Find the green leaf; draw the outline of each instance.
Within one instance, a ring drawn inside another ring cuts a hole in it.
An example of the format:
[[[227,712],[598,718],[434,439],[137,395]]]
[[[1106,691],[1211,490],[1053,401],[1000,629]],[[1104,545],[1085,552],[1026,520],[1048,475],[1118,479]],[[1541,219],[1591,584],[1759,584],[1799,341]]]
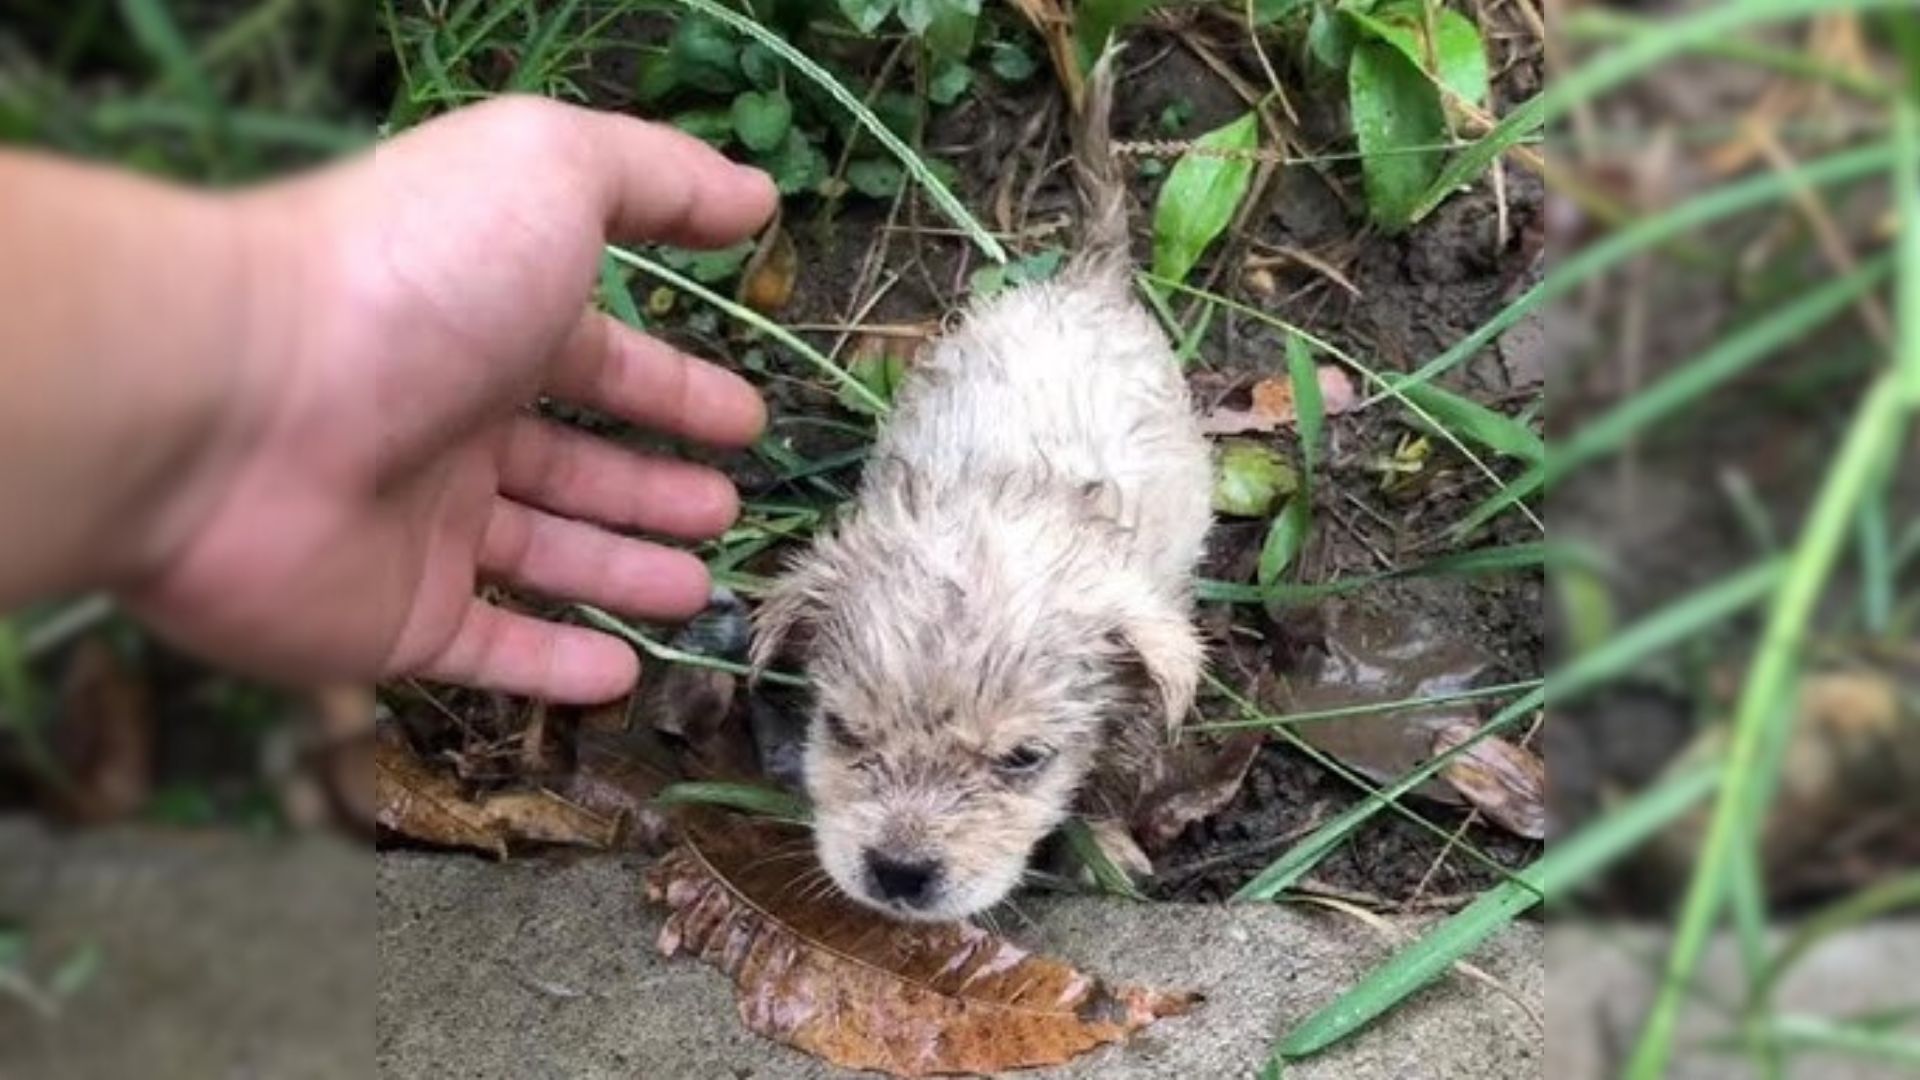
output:
[[[1365,193],[1374,220],[1387,230],[1401,229],[1409,224],[1419,199],[1440,172],[1443,153],[1435,148],[1446,140],[1447,130],[1437,91],[1396,47],[1375,40],[1355,45],[1347,73],[1353,126],[1360,153]]]
[[[979,0],[902,0],[901,13],[904,22],[908,9],[918,3],[927,3],[933,10],[931,19],[923,29],[917,31],[933,55],[943,60],[956,63],[965,59],[972,49],[980,6]]]
[[[663,247],[658,250],[659,259],[664,264],[691,277],[701,283],[712,284],[724,281],[737,274],[751,255],[755,246],[751,239],[725,248],[710,250],[683,249]]]
[[[1212,498],[1214,509],[1223,514],[1246,517],[1261,517],[1266,515],[1278,499],[1298,490],[1298,475],[1278,452],[1262,444],[1243,440],[1225,443],[1220,452]]]
[[[756,162],[772,176],[779,191],[787,195],[813,191],[827,176],[829,166],[824,154],[797,130],[789,129],[785,139],[777,149],[756,156]]]
[[[668,50],[678,82],[711,93],[730,93],[740,87],[740,46],[736,38],[722,25],[714,20],[694,16],[680,19],[669,41]]]
[[[1423,10],[1417,5],[1398,5],[1392,9],[1371,14],[1350,10],[1345,13],[1365,34],[1394,46],[1406,59],[1460,97],[1477,106],[1484,103],[1488,89],[1488,69],[1482,40],[1473,22],[1454,10],[1441,8],[1435,16],[1433,41],[1430,46]]]
[[[997,78],[1010,83],[1019,83],[1029,78],[1038,70],[1038,62],[1030,52],[1015,42],[994,42],[989,51],[989,66]]]
[[[846,177],[852,188],[864,195],[874,198],[890,198],[900,191],[905,179],[904,170],[890,158],[854,160],[848,167]]]
[[[777,89],[769,91],[745,91],[733,99],[730,115],[732,128],[744,146],[753,151],[762,152],[773,150],[784,142],[792,127],[792,105],[784,92]]]
[[[1254,0],[1252,13],[1254,25],[1267,25],[1287,17],[1308,6],[1311,0]]]
[[[866,389],[869,394],[862,394],[850,385],[842,386],[838,395],[840,403],[851,411],[872,415],[884,415],[885,409],[876,407],[869,401],[875,399],[889,407],[907,374],[908,364],[905,357],[891,353],[878,353],[859,356],[849,365],[848,370],[858,384]]]
[[[643,103],[654,103],[664,98],[678,86],[679,72],[670,52],[643,53],[638,62],[635,83],[637,99]]]
[[[1291,498],[1272,522],[1262,547],[1256,570],[1256,583],[1264,589],[1279,581],[1282,574],[1298,555],[1310,531],[1310,500],[1306,491],[1302,490]]]
[[[940,61],[928,83],[928,97],[934,104],[944,106],[953,104],[971,87],[973,71],[964,62],[956,60]]]
[[[873,34],[895,8],[895,0],[838,0],[839,9],[862,34]]]
[[[57,999],[71,999],[91,983],[100,970],[103,953],[97,942],[87,941],[72,951],[52,974],[48,982],[48,989]]]
[[[780,85],[780,61],[775,53],[759,42],[751,42],[741,51],[739,61],[741,71],[753,85],[762,89],[771,89]]]
[[[776,788],[746,783],[684,781],[670,784],[656,795],[653,801],[660,805],[705,805],[722,806],[760,816],[805,825],[811,822],[810,805],[801,797]]]
[[[1154,8],[1169,2],[1169,0],[1084,0],[1074,11],[1074,28],[1077,50],[1083,71],[1089,71],[1112,35],[1134,22]]]
[[[1308,29],[1307,40],[1309,53],[1318,64],[1329,71],[1342,71],[1348,67],[1353,52],[1355,36],[1351,25],[1331,4],[1321,3],[1315,5]]]
[[[704,108],[684,111],[670,118],[672,125],[716,147],[721,147],[731,142],[734,136],[734,125],[730,110],[715,108]]]
[[[1499,453],[1537,465],[1545,460],[1546,448],[1542,439],[1525,425],[1514,419],[1430,383],[1406,386],[1405,397],[1432,416],[1434,421],[1461,438],[1475,442]]]
[[[1316,478],[1319,448],[1324,426],[1324,406],[1318,374],[1310,344],[1299,333],[1290,333],[1287,338],[1286,351],[1290,381],[1293,390],[1296,419],[1296,431],[1301,446],[1303,469],[1309,484]]]
[[[1258,146],[1258,117],[1250,111],[1242,117],[1202,136],[1172,169],[1157,198],[1154,221],[1153,273],[1182,282],[1209,245],[1226,229],[1250,182],[1254,163],[1247,157],[1222,157],[1205,151],[1251,151]]]

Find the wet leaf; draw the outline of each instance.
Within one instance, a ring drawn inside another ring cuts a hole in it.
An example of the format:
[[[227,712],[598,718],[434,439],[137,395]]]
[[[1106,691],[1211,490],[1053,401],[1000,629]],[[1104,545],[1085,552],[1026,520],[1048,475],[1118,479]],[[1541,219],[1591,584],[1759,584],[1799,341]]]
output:
[[[797,254],[791,238],[777,220],[764,235],[742,273],[737,298],[740,303],[762,314],[771,316],[779,314],[789,303],[796,287],[798,268]]]
[[[1391,45],[1419,69],[1428,73],[1469,104],[1480,105],[1485,101],[1488,88],[1488,70],[1481,38],[1474,22],[1458,12],[1441,6],[1434,14],[1434,33],[1429,41],[1424,10],[1416,3],[1380,9],[1371,14],[1350,8],[1345,12],[1364,32]]]
[[[784,142],[792,127],[792,105],[784,92],[777,89],[768,91],[744,91],[733,99],[729,115],[733,132],[748,149],[758,152],[771,151]]]
[[[63,818],[80,823],[101,823],[127,817],[145,805],[153,784],[155,730],[148,688],[140,673],[126,663],[104,636],[92,636],[77,643],[64,673],[51,740],[59,781],[49,785],[54,810]]]
[[[1155,275],[1178,282],[1183,281],[1209,245],[1227,228],[1252,179],[1253,161],[1247,156],[1223,156],[1217,151],[1252,151],[1259,144],[1257,115],[1251,112],[1202,136],[1174,166],[1160,190],[1154,215],[1152,268]]]
[[[1207,413],[1201,420],[1202,432],[1212,435],[1228,435],[1271,432],[1296,422],[1297,414],[1294,386],[1290,376],[1261,379],[1252,386],[1250,407],[1246,409],[1217,408]],[[1321,397],[1322,415],[1338,415],[1351,409],[1358,401],[1351,378],[1338,366],[1326,365],[1318,368],[1315,374]]]
[[[1311,527],[1311,504],[1304,489],[1292,496],[1271,523],[1256,565],[1256,583],[1264,588],[1280,580],[1282,574],[1303,548]]]
[[[1248,517],[1261,517],[1267,514],[1278,499],[1294,492],[1299,487],[1297,474],[1281,455],[1270,447],[1248,441],[1233,441],[1224,444],[1220,451],[1212,499],[1215,510],[1224,514]]]
[[[626,821],[618,846],[628,849],[655,852],[662,850],[672,830],[666,813],[653,800],[678,778],[679,770],[670,750],[651,731],[611,732],[583,729],[578,733],[575,746],[575,767],[557,784],[560,793],[569,800],[601,818]]]
[[[1387,229],[1403,228],[1411,221],[1415,206],[1440,171],[1447,128],[1437,92],[1425,75],[1394,46],[1378,41],[1364,41],[1354,46],[1348,68],[1349,97],[1354,131],[1362,159],[1363,186],[1374,221]]]
[[[1266,740],[1266,732],[1249,731],[1215,742],[1191,737],[1166,752],[1164,775],[1140,802],[1133,815],[1133,831],[1147,851],[1159,851],[1173,842],[1188,826],[1213,816],[1233,801],[1245,779],[1249,767]]]
[[[1443,769],[1439,775],[1490,821],[1526,839],[1541,840],[1547,837],[1548,823],[1545,764],[1536,753],[1501,739],[1489,738],[1475,743]],[[1432,756],[1438,756],[1471,739],[1478,731],[1478,723],[1460,722],[1444,726],[1433,735]]]
[[[647,876],[648,897],[670,909],[657,943],[665,955],[694,954],[724,971],[735,984],[739,1015],[749,1029],[840,1066],[911,1077],[947,1073],[987,1073],[1057,1064],[1127,1036],[1157,1019],[1190,1011],[1194,997],[1107,984],[1053,959],[1037,956],[969,924],[892,924],[830,891],[810,887],[820,870],[808,859],[776,856],[810,851],[810,838],[801,830],[707,817],[689,820],[689,841],[653,866]]]
[[[517,841],[607,848],[617,843],[621,821],[597,815],[551,792],[542,790],[505,792],[472,799],[463,796],[458,780],[421,762],[395,726],[380,725],[374,758],[376,820],[381,827],[410,839],[439,846],[471,848],[505,859],[510,844]]]

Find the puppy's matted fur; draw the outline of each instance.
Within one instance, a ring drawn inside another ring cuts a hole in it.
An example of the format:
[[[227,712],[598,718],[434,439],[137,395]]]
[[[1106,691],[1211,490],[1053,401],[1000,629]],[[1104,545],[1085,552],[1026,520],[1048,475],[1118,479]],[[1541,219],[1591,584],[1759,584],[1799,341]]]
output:
[[[997,903],[1019,882],[1032,849],[1076,806],[1115,801],[1151,769],[1160,746],[1191,705],[1203,657],[1191,619],[1190,582],[1208,529],[1210,460],[1175,358],[1157,325],[1130,292],[1125,188],[1109,147],[1110,56],[1095,71],[1076,133],[1075,171],[1087,214],[1085,246],[1056,280],[1020,287],[974,309],[957,330],[922,352],[881,434],[849,514],[789,568],[757,615],[756,666],[786,654],[804,664],[817,693],[804,764],[821,862],[847,895],[894,915],[923,919],[961,918]]]

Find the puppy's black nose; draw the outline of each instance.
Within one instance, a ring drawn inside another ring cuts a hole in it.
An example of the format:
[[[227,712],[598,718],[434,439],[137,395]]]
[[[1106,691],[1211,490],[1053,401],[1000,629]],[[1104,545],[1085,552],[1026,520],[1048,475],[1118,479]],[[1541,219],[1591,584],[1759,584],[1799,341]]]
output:
[[[870,849],[864,853],[867,869],[875,890],[883,899],[902,903],[910,907],[922,907],[931,900],[933,889],[940,875],[940,865],[933,861],[901,861]]]

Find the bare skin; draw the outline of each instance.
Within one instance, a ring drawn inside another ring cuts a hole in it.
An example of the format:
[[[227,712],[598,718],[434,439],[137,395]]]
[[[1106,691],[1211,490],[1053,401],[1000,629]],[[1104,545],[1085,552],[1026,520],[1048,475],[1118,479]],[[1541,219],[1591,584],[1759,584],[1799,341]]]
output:
[[[770,216],[777,196],[767,178],[668,128],[533,100],[511,98],[464,110],[383,144],[376,152],[308,177],[232,196],[195,193],[48,158],[0,153],[0,464],[0,611],[37,598],[105,588],[169,639],[237,669],[299,682],[412,674],[572,703],[611,699],[634,685],[638,661],[623,643],[584,628],[542,622],[479,601],[475,585],[492,579],[645,617],[684,617],[705,604],[708,576],[691,555],[623,533],[695,539],[721,532],[737,514],[737,495],[721,473],[683,462],[640,455],[533,418],[526,409],[540,394],[575,402],[687,440],[743,446],[762,430],[765,407],[746,382],[590,312],[587,305],[605,240],[719,247],[751,234]]]

